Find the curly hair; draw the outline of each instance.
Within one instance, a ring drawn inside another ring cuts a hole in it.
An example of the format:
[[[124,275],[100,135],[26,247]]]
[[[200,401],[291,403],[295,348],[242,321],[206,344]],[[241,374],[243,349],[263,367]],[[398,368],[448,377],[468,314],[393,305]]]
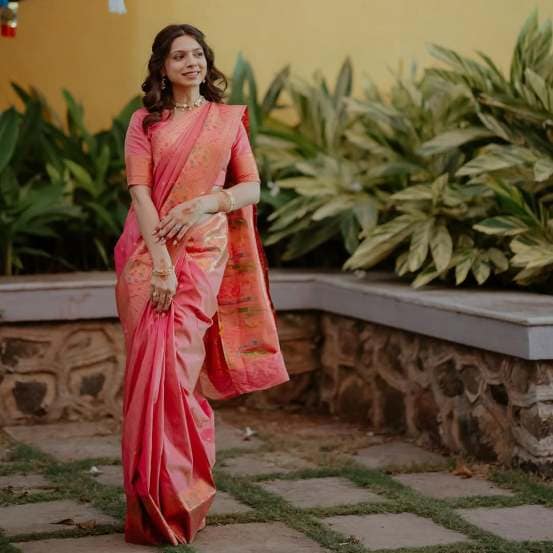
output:
[[[162,120],[164,109],[173,109],[170,80],[165,89],[161,89],[162,74],[161,72],[171,47],[173,40],[179,36],[188,35],[194,38],[202,47],[207,63],[207,70],[205,81],[200,84],[200,93],[209,101],[221,103],[228,85],[227,77],[214,65],[214,51],[206,44],[204,32],[189,24],[173,24],[167,26],[157,33],[152,45],[152,52],[148,64],[148,75],[141,86],[144,93],[142,103],[149,113],[142,122],[144,132],[147,132],[148,127]],[[219,81],[223,87],[217,85]]]

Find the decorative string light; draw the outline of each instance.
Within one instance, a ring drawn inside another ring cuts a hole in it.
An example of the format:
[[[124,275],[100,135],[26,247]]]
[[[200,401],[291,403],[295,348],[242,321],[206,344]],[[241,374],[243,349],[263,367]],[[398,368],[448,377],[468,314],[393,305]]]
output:
[[[0,35],[7,38],[13,38],[16,36],[17,20],[17,14],[19,5],[19,1],[0,0]]]

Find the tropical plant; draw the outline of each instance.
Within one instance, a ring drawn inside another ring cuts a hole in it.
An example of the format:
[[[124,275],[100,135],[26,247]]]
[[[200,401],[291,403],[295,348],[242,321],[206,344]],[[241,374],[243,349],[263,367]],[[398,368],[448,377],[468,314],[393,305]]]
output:
[[[67,90],[62,91],[67,106],[66,117],[67,133],[61,127],[60,123],[40,93],[32,88],[28,92],[12,82],[14,89],[24,105],[24,114],[19,116],[18,135],[10,159],[11,172],[2,180],[9,202],[25,202],[30,200],[48,210],[53,208],[57,215],[50,214],[47,219],[47,232],[45,225],[33,220],[24,225],[15,225],[13,230],[25,235],[34,234],[33,247],[28,245],[19,249],[20,255],[14,258],[16,270],[22,270],[25,263],[27,271],[61,266],[65,268],[80,269],[103,267],[108,268],[112,265],[110,252],[121,230],[129,201],[124,184],[124,138],[130,116],[139,104],[139,99],[134,97],[116,117],[110,129],[93,134],[85,127],[83,109]],[[16,180],[28,183],[16,193]],[[50,260],[48,265],[39,263],[39,258]],[[7,247],[5,257],[9,258],[13,255]],[[19,213],[21,208],[12,206],[11,211]],[[64,206],[59,214],[54,206]],[[42,193],[44,201],[36,202]],[[22,241],[14,239],[14,245]]]
[[[19,166],[23,157],[21,152],[27,146],[29,122],[37,116],[33,106],[22,115],[11,108],[0,114],[0,142],[3,146],[0,156],[0,223],[1,269],[3,275],[10,275],[23,269],[23,256],[28,255],[49,258],[53,257],[49,252],[33,245],[38,237],[59,237],[53,228],[55,223],[79,217],[81,213],[78,207],[68,205],[63,196],[63,189],[56,184],[45,182],[39,174],[20,184],[15,168]]]
[[[486,219],[475,225],[475,229],[485,234],[500,237],[507,237],[510,241],[509,246],[514,254],[510,261],[512,267],[521,269],[514,277],[515,282],[522,285],[527,285],[533,283],[543,284],[551,281],[553,273],[553,218],[551,210],[530,194],[511,184],[496,178],[490,178],[486,184],[496,193],[500,208],[498,210],[501,214]]]
[[[298,117],[298,123],[288,128],[266,128],[258,140],[258,152],[261,158],[266,158],[271,169],[271,188],[285,199],[268,218],[272,223],[265,244],[270,245],[286,239],[286,249],[282,255],[282,260],[291,260],[305,255],[337,237],[341,237],[347,250],[352,251],[357,247],[359,230],[370,228],[375,223],[378,203],[374,195],[368,192],[369,183],[365,177],[366,167],[359,147],[347,140],[346,134],[351,122],[346,109],[345,99],[350,96],[352,87],[352,68],[350,59],[345,59],[332,91],[320,72],[315,72],[313,85],[295,75],[287,79],[286,88]]]
[[[546,252],[553,249],[552,234],[548,231],[553,198],[553,62],[551,20],[540,26],[535,11],[526,21],[518,37],[512,59],[509,77],[504,76],[490,58],[479,52],[482,63],[471,60],[443,47],[433,46],[432,53],[446,65],[447,69],[430,69],[429,74],[440,85],[448,83],[461,88],[473,106],[481,127],[493,135],[493,141],[481,149],[456,172],[458,176],[489,185],[497,194],[499,210],[495,217],[478,224],[475,229],[497,236],[518,235],[511,243],[511,248],[518,248],[512,262],[513,266],[526,268],[514,278],[520,285],[546,280],[551,270],[550,264],[545,262]]]

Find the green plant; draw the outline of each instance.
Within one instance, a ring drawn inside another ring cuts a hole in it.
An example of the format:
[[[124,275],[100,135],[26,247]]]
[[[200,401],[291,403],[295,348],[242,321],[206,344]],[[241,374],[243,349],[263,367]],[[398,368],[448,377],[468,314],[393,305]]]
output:
[[[49,252],[33,245],[37,237],[60,237],[53,228],[55,223],[81,217],[81,212],[78,207],[68,205],[64,198],[62,188],[55,184],[47,183],[38,175],[21,184],[11,163],[17,167],[20,156],[14,160],[15,152],[20,152],[19,145],[24,148],[30,118],[34,118],[35,114],[29,110],[22,115],[11,108],[0,115],[0,140],[3,146],[0,156],[0,242],[2,254],[1,265],[2,274],[9,275],[24,268],[22,259],[24,255],[29,255],[49,258],[53,257]]]
[[[337,237],[342,237],[346,249],[352,251],[357,245],[359,231],[375,225],[378,202],[367,189],[364,164],[359,155],[359,148],[347,140],[346,132],[350,123],[344,100],[351,94],[352,82],[352,68],[350,59],[346,59],[341,68],[332,93],[327,83],[320,73],[315,73],[315,84],[310,84],[297,76],[290,77],[286,88],[298,117],[298,123],[287,129],[279,128],[267,129],[258,140],[258,151],[261,157],[266,159],[271,169],[271,181],[273,190],[284,199],[267,218],[271,223],[266,245],[274,244],[287,238],[286,249],[282,255],[282,260],[291,260],[303,256]]]

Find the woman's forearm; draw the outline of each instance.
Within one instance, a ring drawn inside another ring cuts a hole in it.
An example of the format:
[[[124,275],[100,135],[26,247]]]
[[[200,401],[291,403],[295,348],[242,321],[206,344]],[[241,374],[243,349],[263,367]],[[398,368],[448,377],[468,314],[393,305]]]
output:
[[[156,241],[153,232],[156,226],[159,222],[159,215],[148,190],[137,190],[136,186],[131,187],[131,195],[140,230],[150,254],[151,255],[154,268],[161,269],[166,269],[170,267],[172,263],[171,257],[165,244]]]
[[[258,203],[260,198],[260,183],[255,181],[250,182],[243,182],[225,189],[231,193],[235,201],[234,210],[251,204]],[[201,196],[205,209],[206,213],[215,213],[219,210],[220,196],[221,192],[215,192]]]

